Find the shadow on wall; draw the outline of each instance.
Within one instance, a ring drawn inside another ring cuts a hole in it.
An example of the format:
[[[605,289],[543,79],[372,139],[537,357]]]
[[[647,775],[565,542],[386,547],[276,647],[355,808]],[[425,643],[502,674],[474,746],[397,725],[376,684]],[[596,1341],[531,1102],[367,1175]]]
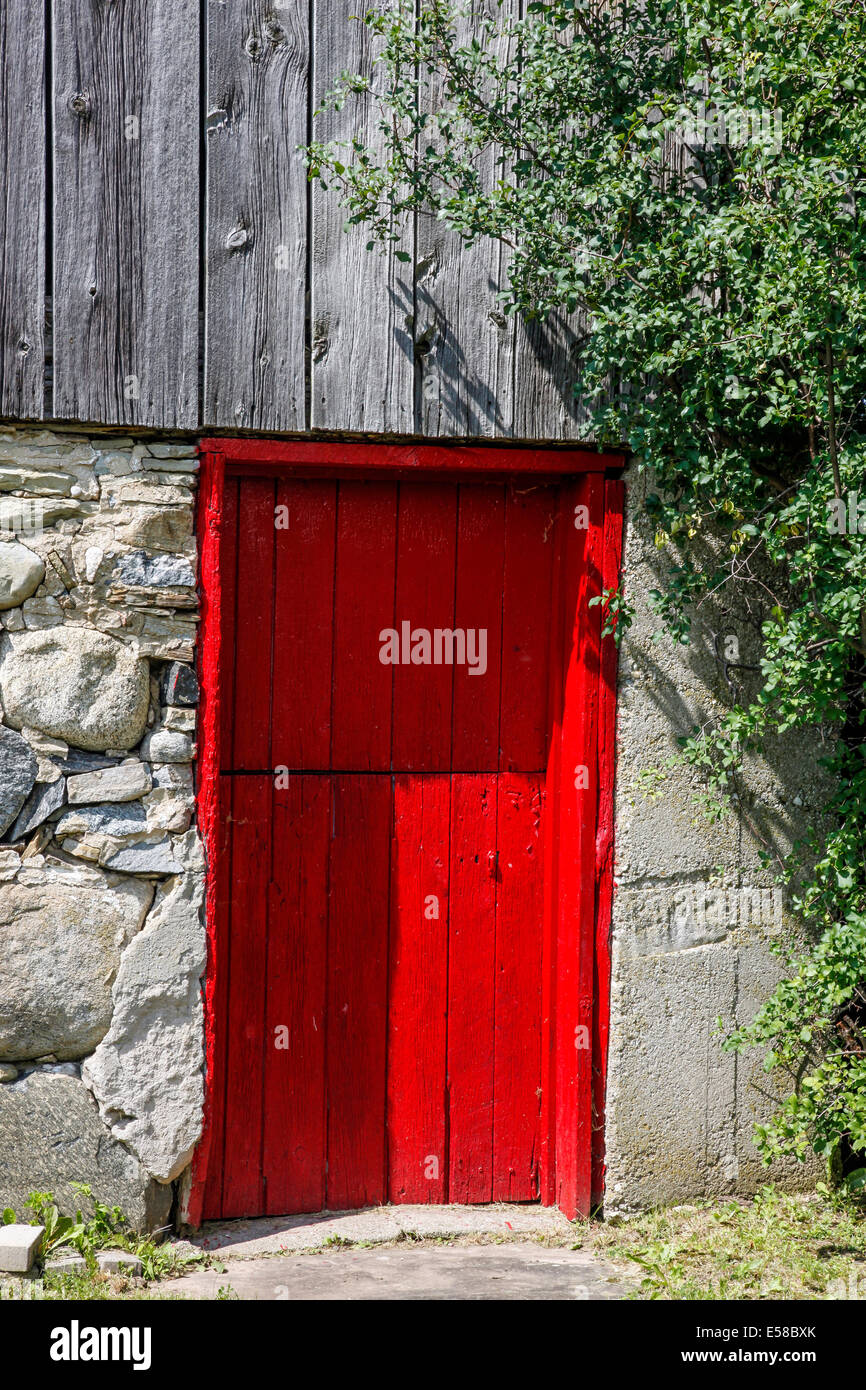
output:
[[[573,389],[580,372],[580,353],[586,330],[580,317],[552,313],[544,320],[527,320],[505,314],[497,297],[503,280],[475,275],[461,260],[471,260],[476,248],[462,251],[459,266],[438,243],[415,267],[414,292],[402,277],[389,287],[396,344],[400,354],[411,355],[414,374],[414,430],[429,436],[491,437],[547,440],[579,438],[590,416],[586,405]],[[450,303],[444,303],[440,271],[446,264],[450,276],[459,269],[460,283],[447,289]],[[474,301],[465,313],[465,297]]]
[[[804,932],[789,915],[790,890],[775,885],[775,867],[785,863],[795,841],[821,820],[832,783],[818,761],[833,751],[829,738],[816,731],[791,731],[747,758],[738,787],[739,805],[714,824],[705,819],[699,800],[706,790],[696,771],[665,765],[678,750],[677,739],[738,703],[746,703],[758,690],[761,621],[773,604],[771,575],[760,575],[745,597],[719,590],[695,611],[690,646],[652,640],[662,621],[652,612],[650,591],[665,588],[665,562],[641,507],[652,484],[634,471],[628,481],[628,528],[624,568],[626,595],[635,606],[635,620],[622,645],[619,676],[616,811],[617,894],[613,916],[613,976],[608,1101],[606,1208],[614,1211],[730,1193],[750,1194],[770,1177],[795,1188],[812,1183],[813,1168],[784,1162],[765,1170],[752,1141],[753,1128],[775,1108],[777,1078],[764,1075],[758,1052],[738,1057],[721,1052],[717,1018],[728,1028],[749,1021],[783,972],[774,948]],[[697,559],[713,561],[709,544]]]

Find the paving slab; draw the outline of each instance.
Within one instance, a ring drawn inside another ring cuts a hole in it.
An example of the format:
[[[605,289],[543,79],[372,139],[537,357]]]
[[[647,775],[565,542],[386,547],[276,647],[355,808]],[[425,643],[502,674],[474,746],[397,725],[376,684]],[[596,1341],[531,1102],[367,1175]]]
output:
[[[499,1244],[450,1246],[400,1244],[382,1249],[370,1248],[259,1259],[234,1260],[225,1270],[199,1270],[161,1284],[163,1293],[199,1300],[236,1295],[239,1300],[306,1301],[421,1301],[593,1301],[622,1299],[630,1290],[623,1274],[586,1251],[541,1247],[536,1242],[517,1241]]]
[[[40,1225],[13,1223],[6,1225],[0,1225],[0,1271],[25,1274],[30,1270],[38,1251],[45,1228]]]
[[[321,1213],[205,1223],[200,1229],[177,1244],[184,1248],[191,1244],[210,1253],[218,1251],[225,1259],[245,1259],[319,1249],[339,1242],[375,1244],[397,1240],[405,1236],[424,1239],[464,1236],[531,1236],[564,1239],[574,1236],[575,1228],[558,1210],[531,1205],[496,1204],[483,1206],[431,1206],[415,1205],[389,1206],[344,1213]]]

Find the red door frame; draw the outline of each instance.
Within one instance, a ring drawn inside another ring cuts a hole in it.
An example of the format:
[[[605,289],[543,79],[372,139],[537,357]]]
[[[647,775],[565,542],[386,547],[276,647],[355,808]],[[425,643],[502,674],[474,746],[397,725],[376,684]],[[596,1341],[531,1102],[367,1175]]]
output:
[[[217,903],[224,891],[226,864],[221,842],[221,680],[223,639],[221,547],[224,482],[227,473],[377,476],[502,479],[514,474],[573,480],[571,501],[589,508],[587,529],[559,527],[554,564],[560,575],[561,611],[552,615],[551,740],[546,784],[551,828],[545,867],[543,1038],[546,1085],[542,1099],[542,1147],[539,1172],[541,1203],[558,1206],[569,1218],[584,1217],[603,1199],[604,1113],[609,1017],[610,961],[609,936],[613,890],[616,646],[601,639],[601,606],[588,607],[589,598],[619,583],[623,530],[624,486],[615,475],[624,464],[623,456],[568,448],[531,449],[480,445],[233,439],[203,438],[197,526],[200,561],[201,615],[198,661],[201,688],[197,774],[197,814],[207,860],[206,896],[207,964],[205,979],[205,1074],[213,1078],[217,1043],[215,1019],[224,1015],[226,983],[217,928]],[[200,1225],[215,1110],[210,1085],[206,1082],[203,1131],[195,1153],[180,1216],[192,1226]],[[568,625],[569,594],[577,599]]]

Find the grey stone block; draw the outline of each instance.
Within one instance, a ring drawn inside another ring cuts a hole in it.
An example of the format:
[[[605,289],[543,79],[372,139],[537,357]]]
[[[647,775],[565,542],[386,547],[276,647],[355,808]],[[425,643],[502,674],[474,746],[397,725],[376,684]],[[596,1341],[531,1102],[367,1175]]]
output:
[[[199,685],[193,666],[179,662],[173,662],[166,665],[161,674],[160,687],[161,701],[163,705],[191,707],[197,704],[199,697]]]
[[[203,886],[199,874],[187,874],[161,886],[144,928],[124,953],[114,990],[114,1011],[109,1032],[83,1067],[83,1079],[95,1094],[104,1122],[133,1149],[153,1175],[166,1183],[181,1175],[200,1136],[204,1095],[204,1062],[200,979],[205,963],[205,936],[203,918]]]
[[[27,1195],[34,1190],[52,1192],[62,1213],[72,1215],[80,1208],[87,1215],[92,1211],[87,1201],[70,1186],[73,1181],[90,1184],[95,1197],[106,1204],[119,1206],[135,1231],[151,1230],[166,1224],[172,1201],[172,1187],[155,1182],[128,1149],[108,1132],[99,1117],[95,1101],[81,1081],[64,1075],[32,1073],[13,1084],[0,1087],[0,1206],[23,1210]]]
[[[47,868],[34,872],[37,882],[17,882],[0,885],[0,937],[3,943],[3,968],[0,974],[0,1060],[13,1062],[52,1055],[53,1060],[72,1060],[90,1053],[107,1031],[112,1011],[111,987],[124,945],[140,927],[152,898],[150,886],[128,879],[112,880],[89,869],[76,872]]]
[[[4,833],[16,819],[30,794],[35,782],[38,771],[38,763],[27,741],[19,733],[0,725],[0,834]]]
[[[11,541],[0,545],[0,610],[7,610],[15,607],[34,593],[44,576],[45,570],[41,557],[19,542]]]
[[[120,1249],[99,1251],[96,1257],[98,1268],[106,1274],[112,1274],[121,1273],[133,1276],[141,1276],[143,1269],[142,1263],[137,1257]]]
[[[87,752],[77,749],[70,749],[67,755],[59,764],[61,771],[68,774],[78,774],[115,766],[118,762],[119,758],[106,756],[102,754]]]
[[[146,828],[146,812],[139,801],[127,803],[113,803],[106,805],[89,805],[67,809],[56,822],[55,832],[59,836],[101,835],[119,839],[144,832]]]
[[[24,1274],[28,1273],[37,1255],[45,1228],[41,1225],[9,1224],[0,1227],[0,1270],[7,1273]]]
[[[35,785],[30,795],[25,802],[14,824],[9,832],[9,839],[15,841],[22,838],[44,823],[52,813],[62,807],[66,800],[66,782],[63,776],[52,782],[40,782]]]
[[[108,635],[83,627],[64,626],[41,631],[5,633],[0,644],[0,693],[6,718],[12,728],[32,727],[88,751],[127,748],[137,743],[144,732],[149,700],[149,666],[133,648]]]
[[[149,555],[144,551],[134,551],[119,558],[115,566],[115,573],[123,585],[137,587],[178,588],[195,586],[195,578],[191,565],[185,557],[165,554]]]
[[[76,805],[109,802],[121,803],[135,800],[145,795],[151,790],[152,782],[149,770],[142,762],[130,759],[116,766],[72,776],[68,780],[68,798],[71,805]]]
[[[87,1262],[83,1255],[75,1254],[62,1254],[46,1259],[44,1266],[45,1272],[62,1275],[67,1274],[83,1274],[87,1272]]]
[[[173,875],[182,872],[183,867],[174,856],[171,839],[166,836],[152,841],[139,841],[109,853],[101,861],[105,867],[122,873],[153,875]]]
[[[195,745],[189,735],[163,728],[159,728],[148,733],[143,740],[141,747],[142,756],[156,763],[183,763],[191,761],[195,752]]]

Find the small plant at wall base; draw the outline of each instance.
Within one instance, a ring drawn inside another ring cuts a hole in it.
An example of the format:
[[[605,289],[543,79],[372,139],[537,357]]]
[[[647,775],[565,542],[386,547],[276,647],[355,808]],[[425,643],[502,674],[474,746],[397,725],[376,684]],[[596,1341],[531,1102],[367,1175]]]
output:
[[[109,1206],[95,1198],[89,1184],[72,1182],[72,1189],[92,1207],[92,1215],[88,1217],[78,1210],[74,1217],[61,1214],[52,1193],[29,1192],[20,1220],[44,1227],[40,1250],[42,1258],[73,1252],[84,1257],[92,1274],[96,1267],[96,1253],[102,1250],[114,1249],[125,1252],[139,1260],[144,1278],[149,1281],[158,1279],[205,1258],[200,1252],[180,1255],[172,1245],[158,1243],[154,1236],[139,1236],[132,1229],[119,1206]],[[1,1224],[11,1224],[20,1219],[10,1206],[0,1213]]]
[[[727,808],[746,754],[789,729],[830,729],[836,790],[824,832],[778,869],[795,877],[794,905],[815,939],[750,1025],[727,1040],[728,1048],[763,1047],[768,1068],[787,1067],[793,1079],[790,1098],[757,1138],[766,1158],[814,1149],[844,1165],[856,1187],[866,1144],[866,736],[864,725],[866,530],[866,7],[846,0],[737,0],[646,0],[641,7],[573,0],[527,4],[525,20],[510,20],[506,6],[474,18],[436,0],[395,0],[366,20],[379,56],[372,81],[346,74],[325,104],[378,111],[377,139],[308,147],[309,174],[341,197],[351,225],[367,226],[370,250],[395,245],[407,217],[434,216],[470,243],[492,237],[510,250],[504,307],[524,315],[580,314],[585,325],[579,372],[581,394],[595,409],[587,434],[601,442],[627,443],[639,467],[657,480],[645,504],[667,566],[667,584],[652,599],[673,638],[688,642],[692,618],[709,596],[740,597],[759,618],[763,653],[748,685],[734,660],[723,667],[733,703],[724,717],[684,738],[681,757],[708,778],[708,802]],[[621,595],[606,594],[604,611],[608,630],[629,617]]]

